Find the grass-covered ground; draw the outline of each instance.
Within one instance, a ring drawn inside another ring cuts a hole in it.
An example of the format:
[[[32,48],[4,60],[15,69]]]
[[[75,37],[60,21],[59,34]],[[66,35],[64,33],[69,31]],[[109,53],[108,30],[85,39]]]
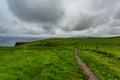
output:
[[[0,80],[85,80],[86,78],[82,71],[79,67],[77,63],[74,58],[73,51],[73,47],[68,42],[67,44],[65,39],[49,39],[51,40],[46,40],[34,42],[19,46],[15,47],[7,48],[9,47],[1,47],[0,50]]]
[[[96,39],[90,42],[86,43],[87,45],[87,47],[82,48],[78,48],[79,54],[79,55],[81,58],[92,70],[99,78],[101,80],[120,80],[120,41],[119,43],[120,39],[120,38],[114,39],[111,38],[107,39]],[[95,41],[96,43],[97,41],[98,45],[96,45],[96,44]],[[96,50],[96,46],[99,48],[97,49]]]
[[[74,57],[73,51],[76,49],[78,50],[80,58],[88,65],[91,69],[100,79],[101,80],[120,80],[120,38],[116,38],[96,39],[84,39],[70,38],[64,39],[66,38],[62,38],[60,39],[49,39],[38,41],[27,43],[23,45],[14,47],[0,47],[0,80],[86,80],[88,79],[80,68],[76,61]],[[99,45],[98,46],[98,50],[96,50],[96,41]]]

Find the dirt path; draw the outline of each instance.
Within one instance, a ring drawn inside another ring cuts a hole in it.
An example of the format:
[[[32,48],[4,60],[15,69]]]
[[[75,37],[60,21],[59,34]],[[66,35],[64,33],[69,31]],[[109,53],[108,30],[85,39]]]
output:
[[[99,80],[97,76],[93,73],[92,72],[88,66],[82,61],[78,55],[78,52],[75,50],[74,52],[75,58],[77,61],[82,70],[84,71],[85,75],[89,77],[89,80]]]

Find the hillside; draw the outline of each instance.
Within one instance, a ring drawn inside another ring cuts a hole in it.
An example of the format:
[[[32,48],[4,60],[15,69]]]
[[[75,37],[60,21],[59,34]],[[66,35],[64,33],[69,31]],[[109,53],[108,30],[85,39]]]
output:
[[[80,57],[91,69],[98,77],[101,80],[119,80],[120,78],[120,68],[119,70],[120,64],[119,65],[120,61],[120,38],[114,39],[107,38],[99,39],[88,39],[82,38],[84,39],[76,38],[55,38],[53,39],[49,39],[37,41],[30,42],[25,44],[13,47],[0,47],[0,61],[1,59],[0,68],[0,80],[87,80],[88,78],[83,72],[77,63],[77,62],[74,57],[73,51],[76,50],[78,51]],[[98,49],[96,51],[96,42],[97,44]]]

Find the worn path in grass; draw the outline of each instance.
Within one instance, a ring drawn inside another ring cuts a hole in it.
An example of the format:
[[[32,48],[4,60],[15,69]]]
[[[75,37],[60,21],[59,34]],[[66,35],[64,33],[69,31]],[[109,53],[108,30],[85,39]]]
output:
[[[77,61],[79,65],[84,72],[87,77],[88,75],[89,80],[99,80],[97,76],[93,73],[92,72],[90,68],[82,61],[78,55],[78,53],[75,49],[74,54],[75,58]]]

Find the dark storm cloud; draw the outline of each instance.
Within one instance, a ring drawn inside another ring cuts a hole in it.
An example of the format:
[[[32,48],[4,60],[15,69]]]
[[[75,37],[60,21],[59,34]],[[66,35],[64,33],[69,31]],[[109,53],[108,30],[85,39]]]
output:
[[[71,34],[80,35],[84,35],[88,34],[93,35],[116,35],[120,35],[120,0],[5,0],[1,0],[0,7],[0,18],[2,18],[0,21],[1,28],[0,32],[3,33],[19,33],[23,34],[44,35],[67,35],[65,34],[73,35]],[[4,6],[2,2],[4,2],[5,4],[5,1],[7,1],[8,4],[6,4]],[[6,7],[8,5],[8,10],[7,7]],[[12,22],[17,21],[14,23]],[[7,14],[7,15],[5,14],[6,12]],[[5,7],[5,11],[4,9]]]
[[[74,26],[72,28],[66,27],[63,28],[63,30],[64,30],[68,31],[66,30],[71,31],[78,31],[87,29],[93,26],[94,23],[96,19],[95,20],[95,16],[93,17],[86,15],[83,16],[79,18],[81,19],[76,20],[72,22],[70,22],[72,23],[67,26],[71,26],[70,25]],[[73,25],[71,24],[75,24]]]
[[[63,10],[62,8],[61,1],[57,0],[7,0],[10,7],[10,8],[15,15],[22,20],[30,22],[39,22],[50,23],[54,23],[58,21],[63,14]]]

